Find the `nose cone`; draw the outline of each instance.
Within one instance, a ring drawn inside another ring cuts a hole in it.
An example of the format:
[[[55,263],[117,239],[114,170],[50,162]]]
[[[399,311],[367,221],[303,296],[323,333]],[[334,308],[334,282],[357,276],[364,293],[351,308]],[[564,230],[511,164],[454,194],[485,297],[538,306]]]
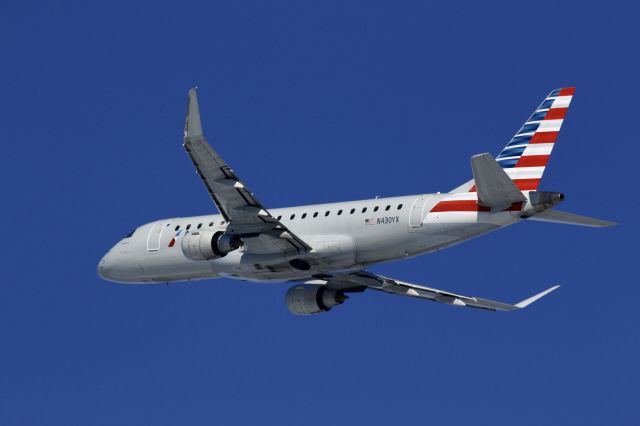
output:
[[[108,252],[104,256],[97,265],[97,274],[102,278],[109,281],[121,283],[133,283],[144,282],[145,278],[142,274],[142,268],[130,251],[126,242],[124,240],[117,244]]]
[[[138,281],[136,274],[126,256],[111,250],[100,261],[97,267],[97,272],[100,277],[106,280],[114,282],[123,283],[135,282]]]
[[[117,281],[116,274],[116,269],[113,261],[111,258],[110,253],[107,253],[100,261],[97,267],[97,272],[100,277],[106,280],[113,281]]]

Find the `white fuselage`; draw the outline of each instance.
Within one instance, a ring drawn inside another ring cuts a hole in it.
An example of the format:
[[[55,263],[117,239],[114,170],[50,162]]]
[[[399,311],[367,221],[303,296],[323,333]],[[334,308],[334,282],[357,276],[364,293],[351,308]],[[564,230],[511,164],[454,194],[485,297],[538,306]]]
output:
[[[497,212],[475,211],[468,208],[477,201],[476,193],[428,194],[273,209],[269,212],[314,249],[307,254],[275,255],[259,255],[245,253],[242,247],[216,259],[195,261],[186,257],[181,248],[181,240],[187,233],[207,229],[223,232],[227,226],[222,215],[212,215],[160,220],[138,227],[133,234],[117,243],[103,258],[98,267],[99,274],[108,280],[131,283],[146,283],[180,281],[224,277],[255,281],[280,281],[310,279],[339,271],[358,270],[372,264],[405,258],[438,250],[519,221],[524,210],[520,208]],[[452,207],[447,209],[433,208],[444,203]]]

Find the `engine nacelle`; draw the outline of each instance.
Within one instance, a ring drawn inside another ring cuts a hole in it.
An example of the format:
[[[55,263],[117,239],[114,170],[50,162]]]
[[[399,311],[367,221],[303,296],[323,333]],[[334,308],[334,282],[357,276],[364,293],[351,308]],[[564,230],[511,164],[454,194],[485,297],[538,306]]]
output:
[[[228,253],[240,247],[241,241],[237,236],[229,235],[221,231],[216,232],[207,229],[191,232],[184,236],[181,243],[181,248],[185,256],[190,259],[195,261],[206,260],[223,257]]]
[[[329,288],[323,285],[299,285],[290,288],[286,294],[286,302],[288,310],[293,314],[298,315],[306,315],[315,314],[328,311],[333,307],[344,302],[348,297],[341,291]]]

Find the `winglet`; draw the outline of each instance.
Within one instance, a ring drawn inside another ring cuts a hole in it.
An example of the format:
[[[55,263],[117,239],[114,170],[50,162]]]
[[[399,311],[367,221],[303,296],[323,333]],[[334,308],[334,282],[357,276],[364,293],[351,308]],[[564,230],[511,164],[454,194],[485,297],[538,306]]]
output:
[[[524,308],[541,298],[555,290],[560,287],[560,285],[556,285],[556,286],[550,288],[529,298],[518,303],[514,305],[515,307],[520,308]]]
[[[184,132],[184,137],[187,138],[195,137],[203,135],[200,117],[200,115],[197,97],[197,88],[194,87],[189,90],[188,103]]]

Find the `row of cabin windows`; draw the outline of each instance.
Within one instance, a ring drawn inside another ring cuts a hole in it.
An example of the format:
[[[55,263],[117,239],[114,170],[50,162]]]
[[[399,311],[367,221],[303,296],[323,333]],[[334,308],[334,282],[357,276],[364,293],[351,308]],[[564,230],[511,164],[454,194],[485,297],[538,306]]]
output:
[[[397,206],[397,210],[401,210],[404,204],[400,204]],[[392,205],[388,205],[385,207],[385,211],[389,211]],[[318,216],[319,212],[313,212],[313,218],[316,218]],[[375,206],[372,211],[376,212],[379,210],[379,206]],[[357,209],[353,208],[350,210],[350,214],[354,214]],[[337,215],[341,215],[344,211],[341,209],[337,211]],[[177,231],[181,229],[181,225],[177,225],[174,230]],[[301,218],[303,219],[307,217],[307,213],[302,213]],[[365,213],[367,211],[367,207],[363,207],[361,213]],[[199,223],[196,228],[201,229],[203,225],[202,223]],[[190,230],[192,224],[188,224],[185,229]],[[295,214],[290,215],[290,220],[293,220],[295,218]],[[215,222],[210,222],[208,227],[213,227]],[[330,215],[329,209],[324,215],[326,217]],[[279,222],[282,218],[282,214],[276,218]],[[219,225],[223,225],[226,223],[223,219]],[[166,225],[169,226],[169,224]]]
[[[401,210],[404,204],[400,204],[397,206],[397,210]],[[385,211],[389,211],[392,205],[388,205],[385,207]],[[318,216],[319,212],[313,212],[313,218],[316,218]],[[377,212],[379,210],[379,206],[375,206],[373,209],[374,212]],[[302,219],[305,219],[307,217],[307,213],[303,213],[301,216]],[[363,207],[361,213],[365,213],[369,208]],[[337,211],[337,215],[341,215],[344,211],[341,209]],[[356,210],[355,208],[350,209],[350,214],[354,214]],[[325,211],[324,216],[326,217],[330,215],[330,211]],[[291,220],[295,219],[296,214],[291,214],[290,219]],[[282,218],[282,214],[276,218],[279,222]]]
[[[181,226],[182,225],[178,225],[175,227],[175,231],[176,231],[180,230]],[[202,223],[199,223],[196,228],[199,229],[201,229],[203,225]],[[192,224],[188,224],[185,229],[190,231],[191,225]],[[211,227],[215,226],[214,225],[214,222],[210,222],[208,226]],[[224,225],[226,223],[224,220],[220,222],[220,225]],[[169,224],[166,225],[169,226]]]

